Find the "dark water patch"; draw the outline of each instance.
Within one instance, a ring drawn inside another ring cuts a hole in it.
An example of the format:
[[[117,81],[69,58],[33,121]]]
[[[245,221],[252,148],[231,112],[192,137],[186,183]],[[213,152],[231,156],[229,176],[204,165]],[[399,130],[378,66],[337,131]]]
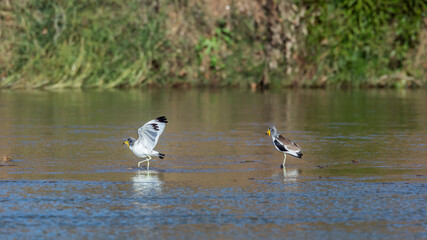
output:
[[[237,232],[243,231],[238,226],[263,226],[262,229],[270,229],[265,225],[299,225],[298,229],[288,230],[288,235],[303,236],[300,228],[313,228],[317,231],[325,231],[324,226],[334,224],[350,226],[349,229],[342,229],[342,234],[354,233],[351,228],[363,226],[367,223],[381,225],[387,228],[402,228],[409,226],[420,226],[413,234],[423,235],[421,230],[426,213],[423,207],[426,185],[422,183],[373,183],[338,181],[325,181],[293,182],[285,184],[255,184],[250,191],[236,187],[222,188],[197,188],[165,187],[158,191],[144,191],[144,187],[161,188],[153,180],[149,185],[140,184],[141,189],[129,182],[29,181],[10,181],[2,183],[3,187],[22,190],[12,192],[1,191],[2,195],[14,200],[2,199],[3,207],[2,212],[5,230],[18,226],[25,228],[58,229],[58,234],[66,228],[112,227],[129,229],[131,223],[145,229],[153,229],[159,226],[168,227],[177,230],[182,229],[189,225],[203,224],[219,226],[230,225],[230,231]],[[371,232],[372,236],[391,236],[387,231],[383,232]],[[75,232],[74,237],[82,236]],[[11,233],[18,237],[19,233]],[[332,233],[338,234],[337,230]],[[246,211],[249,207],[251,211]]]

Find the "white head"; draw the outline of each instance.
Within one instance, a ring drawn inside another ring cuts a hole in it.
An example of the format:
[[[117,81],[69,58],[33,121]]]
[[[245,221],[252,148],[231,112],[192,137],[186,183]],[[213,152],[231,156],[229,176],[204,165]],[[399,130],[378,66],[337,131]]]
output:
[[[125,144],[129,147],[129,148],[133,146],[136,140],[134,138],[130,137],[124,142],[122,143]]]
[[[275,127],[276,126],[270,126],[268,129],[267,133],[269,136],[273,136],[273,137],[277,135],[277,131]]]

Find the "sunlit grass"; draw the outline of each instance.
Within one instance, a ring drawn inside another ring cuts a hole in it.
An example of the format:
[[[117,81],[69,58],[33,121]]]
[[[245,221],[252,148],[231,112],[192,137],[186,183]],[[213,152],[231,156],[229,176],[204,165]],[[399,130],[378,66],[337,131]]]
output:
[[[369,2],[361,1],[362,8],[349,4],[353,1],[314,4],[309,1],[285,1],[278,3],[278,8],[266,8],[263,1],[241,4],[253,7],[252,11],[239,11],[235,2],[230,9],[212,18],[211,10],[215,5],[199,0],[181,2],[173,1],[144,1],[140,0],[122,1],[110,0],[99,2],[75,0],[69,1],[48,1],[18,0],[0,2],[0,41],[0,87],[7,88],[119,88],[138,87],[150,85],[165,86],[217,86],[245,87],[260,85],[268,85],[272,87],[300,86],[307,87],[361,87],[365,86],[396,87],[421,86],[425,80],[422,70],[412,62],[417,44],[424,5],[416,3],[412,8],[400,10],[402,3],[394,1],[387,5],[391,9],[383,9],[385,5],[371,6]],[[287,14],[301,16],[296,24],[286,18]],[[275,11],[273,15],[265,9]],[[374,10],[380,13],[372,16]],[[294,7],[288,8],[292,2]]]

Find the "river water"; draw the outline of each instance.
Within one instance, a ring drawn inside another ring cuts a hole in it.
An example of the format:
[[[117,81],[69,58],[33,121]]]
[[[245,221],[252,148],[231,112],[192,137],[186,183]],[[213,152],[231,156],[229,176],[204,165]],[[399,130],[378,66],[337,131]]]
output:
[[[362,91],[294,90],[254,92],[239,90],[153,90],[27,91],[0,90],[0,156],[9,156],[13,161],[0,161],[0,239],[58,238],[75,239],[260,239],[427,239],[427,90],[370,90]],[[149,170],[137,167],[138,158],[121,143],[129,136],[137,138],[137,129],[147,121],[162,115],[166,116],[169,122],[155,149],[166,155],[165,159],[151,161]],[[299,159],[288,156],[285,169],[280,169],[284,155],[275,149],[265,132],[270,125],[275,125],[280,133],[302,146],[303,158]]]

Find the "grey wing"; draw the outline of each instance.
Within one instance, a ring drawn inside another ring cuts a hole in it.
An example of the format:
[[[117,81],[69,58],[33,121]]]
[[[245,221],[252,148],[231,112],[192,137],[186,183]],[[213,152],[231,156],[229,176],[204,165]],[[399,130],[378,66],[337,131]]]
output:
[[[292,141],[293,144],[300,150],[301,150],[301,147],[296,143]]]
[[[280,134],[277,140],[279,140],[289,152],[289,150],[294,151],[300,151],[301,148],[294,142],[285,137],[284,137],[281,135]]]
[[[160,136],[163,132],[165,128],[167,121],[165,117],[160,117],[155,119],[148,122],[138,129],[139,140],[142,142],[146,149],[146,150],[150,151],[153,150],[157,143]]]

